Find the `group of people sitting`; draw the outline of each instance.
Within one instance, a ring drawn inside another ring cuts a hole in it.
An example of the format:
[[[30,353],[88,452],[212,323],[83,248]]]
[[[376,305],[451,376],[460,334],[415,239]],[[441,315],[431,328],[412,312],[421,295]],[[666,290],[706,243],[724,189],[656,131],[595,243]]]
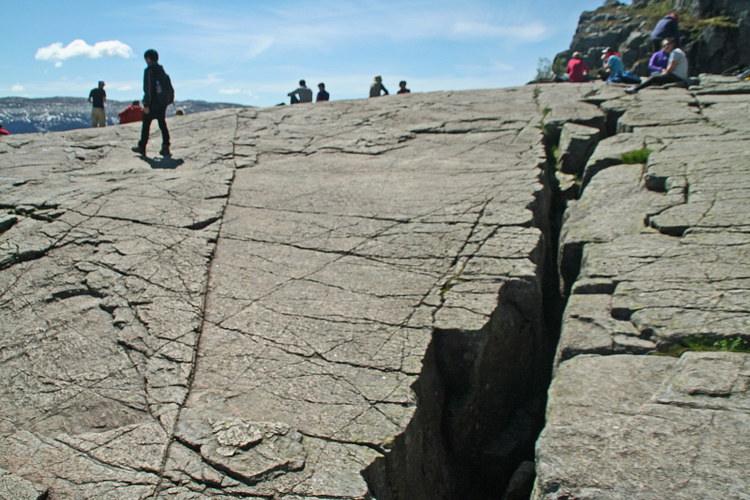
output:
[[[599,73],[600,78],[606,82],[629,83],[634,85],[626,89],[626,93],[635,93],[644,88],[654,85],[664,85],[670,83],[686,83],[688,78],[688,60],[684,52],[680,47],[679,30],[677,26],[677,15],[673,13],[662,18],[652,32],[651,37],[656,47],[661,47],[651,57],[649,63],[650,76],[644,80],[630,71],[625,70],[621,56],[618,52],[610,48],[603,49],[601,58],[603,68]],[[568,63],[564,80],[572,82],[583,82],[591,80],[590,69],[580,52],[575,51]]]
[[[300,80],[298,88],[287,94],[290,98],[290,104],[308,103],[313,101],[313,91],[306,86],[306,80]],[[370,87],[369,97],[377,97],[383,95],[389,95],[389,92],[383,84],[381,76],[375,76],[373,82]],[[325,88],[325,84],[321,82],[317,85],[319,90],[316,96],[315,102],[330,101],[330,95]],[[399,89],[398,94],[404,94],[412,92],[406,87],[407,82],[402,80],[399,84]]]

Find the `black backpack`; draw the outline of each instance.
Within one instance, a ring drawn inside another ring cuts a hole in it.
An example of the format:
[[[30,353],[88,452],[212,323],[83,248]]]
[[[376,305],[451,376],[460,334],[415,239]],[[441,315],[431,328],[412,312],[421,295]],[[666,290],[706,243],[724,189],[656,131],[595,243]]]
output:
[[[174,102],[174,89],[172,85],[171,80],[167,73],[161,68],[161,73],[156,75],[156,85],[157,99],[165,108]]]

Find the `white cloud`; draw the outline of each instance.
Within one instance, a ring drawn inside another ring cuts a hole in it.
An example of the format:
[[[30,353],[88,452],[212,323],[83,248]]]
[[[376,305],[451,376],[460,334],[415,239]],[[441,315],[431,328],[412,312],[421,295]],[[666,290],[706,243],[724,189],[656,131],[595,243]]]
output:
[[[23,85],[19,84],[16,84],[11,87],[11,91],[14,92],[23,92],[25,89]]]
[[[534,22],[517,26],[503,26],[480,22],[473,22],[461,21],[455,23],[452,28],[453,34],[464,37],[481,38],[499,38],[523,41],[537,41],[543,39],[547,32],[546,28],[542,23]]]
[[[255,37],[249,40],[249,44],[248,48],[246,52],[248,58],[254,58],[258,56],[264,52],[271,47],[274,43],[274,38],[270,36],[258,36],[260,37]]]
[[[93,46],[88,44],[83,40],[77,39],[65,46],[60,42],[53,43],[48,46],[37,49],[34,59],[43,60],[55,61],[55,66],[60,68],[62,61],[73,58],[89,58],[116,57],[129,58],[134,56],[132,49],[126,44],[116,40],[97,42]]]

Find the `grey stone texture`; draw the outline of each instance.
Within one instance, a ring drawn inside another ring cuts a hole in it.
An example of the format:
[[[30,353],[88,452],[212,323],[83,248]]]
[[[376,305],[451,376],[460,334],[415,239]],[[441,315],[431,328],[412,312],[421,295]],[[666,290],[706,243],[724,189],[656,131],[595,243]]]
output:
[[[650,89],[632,97],[601,83],[526,86],[521,88],[419,94],[260,109],[235,109],[169,118],[174,158],[142,158],[129,151],[139,137],[138,125],[39,135],[10,136],[0,141],[0,374],[0,497],[65,499],[340,498],[475,498],[529,495],[532,453],[554,358],[546,427],[537,443],[536,498],[678,498],[664,492],[684,491],[684,498],[727,498],[747,492],[748,354],[691,351],[679,358],[647,355],[688,335],[747,339],[748,270],[747,191],[748,125],[730,110],[748,108],[747,87],[708,77],[700,89]],[[556,253],[557,172],[548,172],[548,150],[566,128],[588,127],[603,138],[576,172],[587,179],[579,199],[570,201]],[[565,307],[559,348],[554,352],[557,286],[555,254],[558,258]],[[621,153],[645,146],[653,150],[646,165],[622,165]],[[621,134],[607,138],[608,117],[619,116]]]
[[[493,379],[485,383],[506,408],[489,412],[482,393],[467,396],[475,406],[455,407],[455,432],[462,442],[477,443],[483,438],[462,423],[471,419],[509,419],[541,369],[529,346],[542,342],[541,285],[549,191],[545,178],[539,107],[533,86],[519,89],[430,94],[263,109],[226,110],[170,119],[175,158],[141,158],[129,151],[139,134],[137,125],[42,135],[11,136],[0,144],[2,224],[0,247],[2,385],[0,389],[0,465],[18,478],[50,490],[50,498],[364,498],[369,494],[363,471],[385,455],[413,418],[417,402],[416,384],[435,331],[444,331],[446,340],[471,334],[485,350],[485,371],[493,371],[490,354],[517,366],[518,392]],[[483,341],[489,323],[504,325],[515,321],[526,324],[513,336]],[[511,302],[525,301],[507,315],[496,312],[502,289]],[[518,344],[529,356],[498,347]],[[534,441],[530,427],[523,439]]]
[[[706,339],[720,346],[750,337],[750,265],[747,196],[750,189],[750,138],[746,111],[750,100],[750,85],[737,85],[737,80],[705,77],[701,89],[648,89],[632,97],[607,102],[601,107],[619,115],[619,134],[601,141],[586,167],[590,179],[578,200],[569,203],[560,237],[560,267],[568,297],[555,364],[555,374],[549,393],[546,426],[537,443],[537,479],[532,499],[693,499],[750,498],[747,473],[750,462],[749,354],[730,352],[687,352],[678,358],[652,355],[692,339]],[[617,160],[626,149],[650,148],[647,163],[629,165]],[[729,85],[736,94],[725,94]]]

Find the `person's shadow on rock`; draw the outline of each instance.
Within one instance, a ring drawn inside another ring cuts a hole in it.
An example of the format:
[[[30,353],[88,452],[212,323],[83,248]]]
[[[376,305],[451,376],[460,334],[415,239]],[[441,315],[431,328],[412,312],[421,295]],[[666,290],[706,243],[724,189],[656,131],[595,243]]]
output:
[[[159,169],[175,169],[184,163],[183,159],[168,157],[151,158],[144,156],[140,157],[152,167],[150,168]]]

